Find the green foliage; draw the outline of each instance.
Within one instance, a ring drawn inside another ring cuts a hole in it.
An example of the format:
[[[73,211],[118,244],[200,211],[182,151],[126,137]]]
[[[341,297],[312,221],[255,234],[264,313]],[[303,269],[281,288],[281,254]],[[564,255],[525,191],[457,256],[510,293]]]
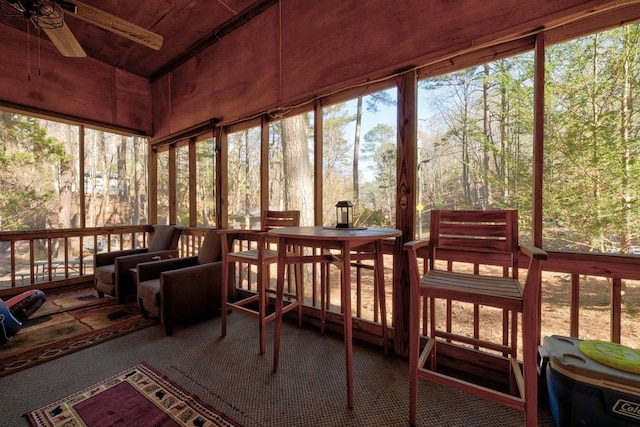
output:
[[[624,252],[639,245],[640,213],[637,208],[640,192],[640,111],[634,101],[640,89],[640,26],[635,24],[547,47],[546,58],[543,202],[545,223],[543,229],[544,246],[549,249],[602,251],[613,246]],[[419,88],[428,96],[439,120],[434,123],[437,138],[423,138],[421,152],[429,161],[427,170],[420,171],[421,192],[419,200],[425,201],[425,208],[485,209],[495,207],[515,208],[521,212],[523,233],[531,229],[533,152],[533,54],[526,53],[420,82]]]
[[[389,225],[384,213],[380,210],[373,210],[366,208],[362,208],[356,213],[356,217],[354,221],[354,226],[380,226],[380,227]]]
[[[630,100],[640,90],[639,65],[640,48],[638,43],[639,26],[632,25],[553,46],[548,52],[546,99],[547,103],[547,118],[545,156],[545,199],[545,217],[561,220],[565,227],[557,228],[550,227],[549,237],[558,241],[557,246],[564,248],[601,251],[614,246],[625,253],[634,244],[640,222],[636,207],[640,186],[637,177],[640,172],[638,165],[639,137],[639,112]]]
[[[36,119],[3,111],[0,115],[0,162],[2,166],[0,173],[0,186],[3,190],[0,200],[0,214],[1,220],[0,229],[9,230],[43,228],[48,214],[53,210],[56,197],[55,178],[52,169],[65,167],[69,161],[64,145],[54,138],[48,137],[45,129],[39,126]]]

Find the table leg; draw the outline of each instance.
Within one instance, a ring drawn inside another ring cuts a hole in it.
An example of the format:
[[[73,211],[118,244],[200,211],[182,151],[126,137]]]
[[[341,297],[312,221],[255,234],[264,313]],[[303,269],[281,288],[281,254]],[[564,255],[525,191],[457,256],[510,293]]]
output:
[[[275,306],[275,316],[273,362],[273,372],[277,372],[278,368],[280,344],[281,338],[281,331],[283,319],[284,280],[286,257],[286,251],[282,250],[278,250],[277,275],[276,297]],[[278,244],[278,248],[285,248],[286,240],[280,237]]]
[[[344,324],[345,355],[346,365],[347,387],[347,394],[348,408],[353,408],[353,358],[352,331],[351,302],[350,270],[351,262],[351,249],[348,242],[343,242],[342,249],[342,255],[343,265],[341,277],[341,297],[343,310]]]
[[[387,335],[386,302],[386,297],[384,280],[383,241],[379,238],[375,243],[375,249],[376,253],[375,262],[375,268],[374,272],[375,276],[375,282],[380,306],[381,320],[383,339],[383,345],[385,356],[388,356]]]

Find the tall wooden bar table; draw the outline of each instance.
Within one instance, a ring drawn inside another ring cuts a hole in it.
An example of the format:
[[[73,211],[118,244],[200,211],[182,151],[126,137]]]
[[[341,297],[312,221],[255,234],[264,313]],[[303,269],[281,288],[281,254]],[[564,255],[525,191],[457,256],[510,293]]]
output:
[[[277,281],[273,371],[277,372],[278,366],[282,323],[284,296],[284,280],[285,268],[287,264],[299,264],[321,262],[340,262],[342,266],[341,279],[341,301],[344,320],[344,333],[347,387],[347,400],[349,409],[353,407],[353,361],[350,272],[352,256],[352,251],[364,246],[373,244],[375,253],[374,261],[375,281],[379,297],[381,313],[386,313],[385,300],[383,265],[383,239],[401,236],[401,230],[386,228],[360,228],[340,229],[317,226],[315,227],[287,227],[270,230],[269,234],[279,239],[279,246]],[[306,255],[290,256],[284,249],[289,245],[311,248],[331,249],[340,251],[339,255],[334,257],[326,255]],[[383,342],[386,350],[386,316],[381,316],[383,333]]]

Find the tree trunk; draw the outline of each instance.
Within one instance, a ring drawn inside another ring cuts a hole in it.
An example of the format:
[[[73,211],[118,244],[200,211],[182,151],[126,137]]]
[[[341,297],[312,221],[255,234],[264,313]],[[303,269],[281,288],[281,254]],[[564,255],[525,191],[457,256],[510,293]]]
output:
[[[356,120],[354,141],[353,156],[353,203],[356,209],[360,206],[359,199],[359,177],[358,173],[359,165],[360,138],[361,134],[362,116],[362,97],[358,97],[357,101],[357,105]]]
[[[307,133],[306,115],[298,115],[283,120],[283,138],[282,143],[283,151],[285,194],[285,204],[288,209],[300,210],[300,222],[304,225],[310,225],[314,224],[313,169],[310,160]]]

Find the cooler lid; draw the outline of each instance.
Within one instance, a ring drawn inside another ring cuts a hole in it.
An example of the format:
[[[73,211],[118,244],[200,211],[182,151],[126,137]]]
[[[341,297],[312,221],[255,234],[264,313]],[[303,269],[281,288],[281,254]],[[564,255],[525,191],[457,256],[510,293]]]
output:
[[[551,368],[574,380],[612,389],[617,389],[635,395],[640,395],[640,375],[623,371],[601,363],[587,356],[580,350],[579,346],[582,341],[576,338],[553,335],[544,337],[544,346],[549,356],[549,361]]]

